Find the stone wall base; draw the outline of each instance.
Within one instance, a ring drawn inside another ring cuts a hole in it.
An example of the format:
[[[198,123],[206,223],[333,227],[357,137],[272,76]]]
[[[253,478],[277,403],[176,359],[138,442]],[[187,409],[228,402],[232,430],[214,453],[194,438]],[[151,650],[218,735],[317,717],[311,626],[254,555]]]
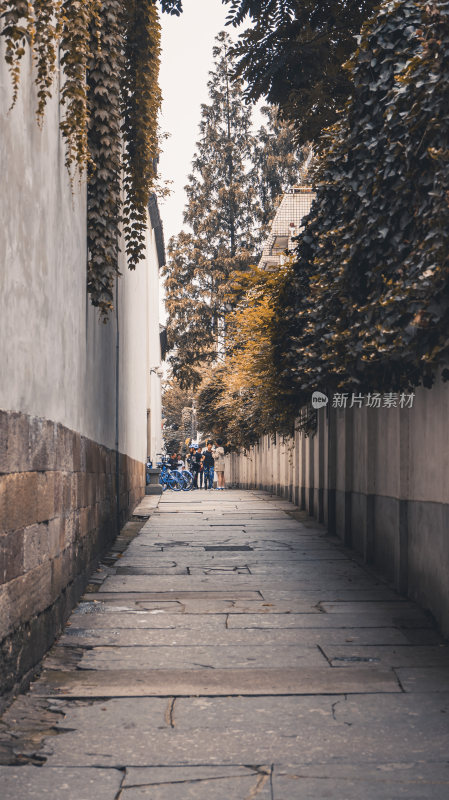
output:
[[[56,423],[19,413],[0,411],[0,691],[5,698],[32,672],[61,630],[73,607],[81,595],[90,572],[99,557],[114,539],[145,492],[145,465],[96,443]],[[119,491],[119,505],[117,505],[117,482]]]

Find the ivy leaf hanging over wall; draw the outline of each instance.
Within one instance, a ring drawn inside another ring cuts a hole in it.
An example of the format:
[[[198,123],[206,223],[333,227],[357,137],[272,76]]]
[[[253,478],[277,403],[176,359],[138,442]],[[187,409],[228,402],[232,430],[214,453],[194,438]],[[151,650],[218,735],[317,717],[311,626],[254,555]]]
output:
[[[27,0],[1,0],[0,5],[0,16],[2,23],[1,33],[5,43],[5,59],[10,71],[13,90],[12,106],[16,103],[20,79],[20,62],[25,53],[27,41],[32,44],[34,39],[34,16]]]
[[[105,315],[112,307],[114,281],[117,274],[118,248],[118,226],[121,220],[121,188],[122,152],[120,131],[121,123],[121,98],[120,75],[123,69],[124,50],[122,3],[118,0],[103,0],[103,15],[91,21],[91,38],[97,42],[88,63],[89,126],[88,131],[89,163],[88,198],[88,275],[87,284],[93,305],[98,306]]]
[[[123,120],[122,129],[124,144],[124,229],[129,268],[133,269],[144,255],[147,207],[149,197],[156,175],[155,167],[158,151],[157,120],[161,102],[161,96],[158,81],[160,53],[160,27],[156,5],[148,0],[128,0],[124,5],[126,30],[125,39],[125,53],[122,83]]]
[[[12,106],[16,103],[19,88],[21,61],[29,44],[32,50],[38,99],[36,114],[42,120],[46,104],[54,88],[54,78],[58,65],[63,69],[60,97],[63,113],[60,125],[66,148],[66,163],[72,181],[77,170],[80,175],[87,172],[88,216],[88,251],[87,286],[93,305],[98,306],[105,321],[112,307],[114,279],[118,273],[119,242],[123,232],[128,266],[133,270],[145,253],[148,202],[156,176],[155,164],[159,152],[157,119],[161,101],[159,85],[160,29],[157,0],[13,0],[0,0],[0,31],[5,43],[5,58],[10,70],[13,92]],[[182,10],[181,0],[161,0],[162,11],[178,16]]]
[[[281,299],[291,336],[278,337],[279,363],[300,392],[322,387],[396,391],[420,384],[431,386],[440,367],[447,364],[449,356],[449,265],[447,233],[449,229],[449,161],[448,157],[449,107],[449,4],[444,0],[405,0],[383,4],[363,29],[359,49],[348,66],[355,89],[342,116],[323,138],[317,172],[317,197],[303,234],[299,237],[294,280]]]

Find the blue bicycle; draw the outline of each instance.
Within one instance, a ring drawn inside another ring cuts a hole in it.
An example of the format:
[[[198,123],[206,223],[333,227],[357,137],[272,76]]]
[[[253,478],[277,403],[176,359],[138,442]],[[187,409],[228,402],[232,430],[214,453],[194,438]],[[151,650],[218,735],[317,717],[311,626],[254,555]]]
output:
[[[182,467],[182,462],[179,462],[180,468],[179,470],[170,469],[167,458],[163,456],[161,461],[156,465],[161,468],[161,471],[159,481],[162,486],[164,491],[169,488],[175,491],[190,491],[193,487],[193,474]]]
[[[162,469],[159,477],[159,481],[164,491],[168,488],[174,491],[181,491],[185,485],[181,473],[177,471],[171,471],[165,461],[163,461],[156,464]]]

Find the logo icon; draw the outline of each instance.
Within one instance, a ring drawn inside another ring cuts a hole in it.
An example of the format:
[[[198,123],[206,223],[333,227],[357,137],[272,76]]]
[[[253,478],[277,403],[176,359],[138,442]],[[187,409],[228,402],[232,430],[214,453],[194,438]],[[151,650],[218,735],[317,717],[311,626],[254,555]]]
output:
[[[326,406],[329,401],[328,397],[324,394],[318,391],[312,393],[312,398],[311,402],[314,409],[319,409]]]

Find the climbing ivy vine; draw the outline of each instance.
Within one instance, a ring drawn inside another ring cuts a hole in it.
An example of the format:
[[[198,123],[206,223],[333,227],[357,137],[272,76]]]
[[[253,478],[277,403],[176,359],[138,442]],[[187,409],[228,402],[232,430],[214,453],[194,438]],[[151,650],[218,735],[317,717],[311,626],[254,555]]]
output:
[[[348,66],[354,90],[338,123],[328,130],[320,146],[316,178],[317,198],[298,243],[293,280],[280,299],[288,330],[277,336],[276,359],[283,375],[288,375],[300,394],[318,388],[386,389],[395,391],[422,383],[431,386],[441,366],[447,365],[449,356],[449,264],[447,242],[449,223],[449,89],[449,3],[445,0],[398,0],[384,3],[363,29],[358,49]]]
[[[157,0],[0,0],[0,34],[3,38],[5,58],[10,70],[12,85],[12,107],[17,102],[21,64],[28,47],[32,50],[37,91],[37,119],[41,123],[47,102],[54,90],[56,70],[62,68],[60,99],[63,113],[60,125],[66,148],[66,165],[73,181],[75,174],[87,174],[88,220],[88,249],[87,284],[92,304],[98,307],[105,321],[112,307],[114,282],[118,272],[118,254],[123,231],[128,267],[133,269],[144,254],[147,205],[155,180],[155,165],[159,150],[157,120],[161,99],[158,81],[160,50],[160,28]],[[180,0],[161,0],[162,11],[178,16],[182,9]]]

